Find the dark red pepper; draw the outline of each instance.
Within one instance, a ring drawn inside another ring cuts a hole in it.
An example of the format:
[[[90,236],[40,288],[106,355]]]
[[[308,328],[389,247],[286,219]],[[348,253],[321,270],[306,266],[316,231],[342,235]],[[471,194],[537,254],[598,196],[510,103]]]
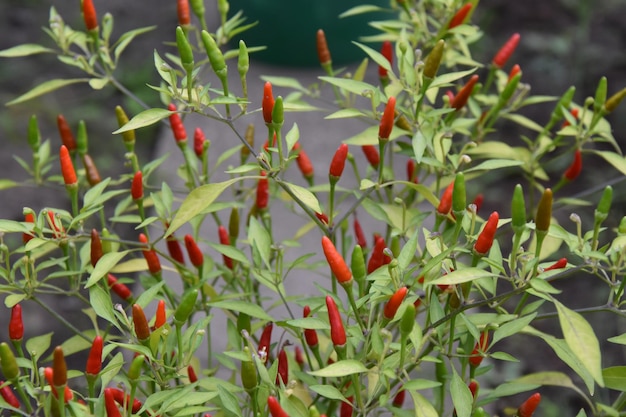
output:
[[[116,403],[123,407],[124,409],[128,409],[128,404],[130,400],[130,395],[126,394],[125,392],[118,388],[107,388],[110,389],[113,397]],[[132,408],[132,413],[138,413],[142,406],[142,403],[138,400],[134,398]]]
[[[185,245],[188,253],[189,258],[191,262],[195,267],[199,267],[203,265],[204,261],[204,256],[194,239],[190,234],[186,234],[184,238]]]
[[[489,331],[483,331],[480,336],[479,342],[476,342],[475,346],[469,358],[469,362],[472,367],[478,367],[481,363],[483,359],[483,355],[486,351],[488,347],[489,343]]]
[[[227,246],[230,246],[230,238],[229,233],[225,226],[221,225],[218,228],[218,232],[220,244]],[[225,265],[227,268],[232,270],[234,265],[233,264],[233,260],[229,257],[225,255],[223,255],[223,261]]]
[[[296,162],[303,176],[308,180],[312,179],[314,175],[314,168],[310,158],[306,152],[302,149],[301,149],[300,145],[297,141],[293,148],[294,150],[299,151],[296,158]]]
[[[11,315],[9,323],[9,337],[11,341],[16,342],[20,342],[23,338],[24,332],[24,328],[22,316],[22,308],[20,304],[17,304],[12,307],[11,311]]]
[[[377,147],[372,145],[363,145],[361,147],[368,161],[373,168],[378,168],[378,166],[380,162],[380,156]]]
[[[331,341],[335,347],[342,347],[346,345],[347,339],[343,322],[335,301],[332,296],[328,295],[326,297],[326,303],[331,331]]]
[[[108,274],[107,277],[108,284],[111,290],[112,291],[121,298],[127,301],[132,298],[132,293],[130,289],[123,283],[119,283],[116,277],[112,274]]]
[[[266,363],[269,357],[272,330],[273,328],[273,322],[269,322],[264,328],[259,341],[258,351],[262,358],[264,363]],[[262,355],[264,351],[264,356]]]
[[[357,216],[355,216],[353,224],[354,231],[356,239],[357,244],[363,248],[364,250],[367,246],[367,240],[364,233],[360,223],[356,217]]]
[[[388,256],[384,254],[384,250],[387,246],[385,240],[379,236],[375,238],[374,248],[373,246],[371,255],[367,265],[367,273],[369,274],[373,272],[382,266],[387,264],[391,262],[391,260]]]
[[[458,111],[465,106],[473,90],[475,85],[479,79],[479,75],[473,75],[470,79],[453,98],[450,103],[451,108],[453,108]]]
[[[104,393],[104,400],[107,417],[121,417],[121,414],[115,400],[113,390],[114,392],[114,388],[105,388]]]
[[[381,118],[379,126],[379,131],[378,136],[379,140],[388,140],[394,125],[395,115],[395,108],[396,100],[394,96],[389,97],[385,107],[385,109]]]
[[[404,402],[405,398],[406,391],[405,390],[401,388],[396,394],[394,397],[392,404],[396,407],[401,408]]]
[[[157,254],[155,250],[149,249],[142,249],[143,255],[147,263],[149,271],[153,274],[157,274],[161,272],[161,265]],[[143,233],[139,235],[139,240],[142,244],[147,245],[148,243],[147,235],[143,234]]]
[[[278,369],[275,383],[279,386],[281,381],[284,386],[288,383],[288,360],[286,352],[283,346],[279,352],[278,357]]]
[[[204,133],[201,128],[196,128],[194,132],[194,152],[198,158],[202,158],[204,152],[204,148],[206,140]]]
[[[275,102],[273,95],[272,88],[272,84],[268,81],[264,84],[264,88],[262,104],[262,111],[264,120],[266,124],[272,123],[272,113]]]
[[[282,408],[277,398],[273,396],[269,396],[267,400],[268,406],[269,411],[272,417],[289,417],[289,416]]]
[[[407,172],[407,181],[415,183],[418,183],[418,180],[416,172],[416,163],[413,159],[409,159],[407,162],[406,168]]]
[[[394,64],[393,63],[393,44],[389,41],[383,41],[381,48],[381,54],[386,58],[390,65]],[[380,65],[378,68],[378,73],[380,78],[384,78],[388,77],[388,71]]]
[[[166,245],[169,253],[172,259],[181,264],[185,264],[183,252],[180,243],[176,237],[172,233],[166,240]],[[169,225],[166,226],[169,227]]]
[[[353,415],[353,408],[352,403],[354,400],[354,396],[350,396],[345,399],[349,402],[344,402],[342,401],[340,408],[340,412],[339,416],[342,417],[352,417]]]
[[[187,369],[189,380],[192,384],[193,383],[197,382],[198,378],[196,373],[195,370],[192,365],[188,365]]]
[[[352,273],[342,256],[337,250],[334,244],[327,236],[322,236],[322,247],[326,260],[332,272],[339,283],[346,286],[352,282]]]
[[[182,142],[187,140],[187,136],[185,128],[181,118],[178,113],[174,113],[169,116],[170,125],[176,141],[178,143]],[[176,112],[177,108],[175,104],[170,103],[167,109],[172,112]]]
[[[550,266],[544,269],[544,272],[552,270],[561,269],[562,269],[566,267],[568,262],[567,258],[562,258],[560,259]]]
[[[103,339],[101,336],[96,336],[93,341],[89,354],[86,365],[86,374],[95,376],[95,375],[99,374],[102,368]]]
[[[65,118],[63,115],[59,114],[57,117],[57,125],[58,129],[61,139],[63,145],[72,153],[76,150],[77,146],[74,135]]]
[[[319,343],[317,333],[314,329],[304,329],[304,332],[305,340],[307,344],[310,348],[314,348],[318,346]],[[304,307],[303,312],[303,317],[305,318],[310,316],[310,312],[311,312],[310,308],[308,305]]]
[[[33,213],[29,212],[24,214],[24,218],[25,216],[25,222],[30,223],[35,223],[35,216]],[[24,245],[30,241],[34,236],[32,234],[28,233],[23,233],[22,237]]]
[[[269,182],[266,176],[265,170],[260,172],[261,177],[258,182],[257,186],[256,195],[256,208],[259,210],[263,210],[267,209],[268,204],[269,200]]]
[[[140,305],[136,304],[133,304],[132,309],[132,317],[134,325],[135,333],[140,341],[146,341],[150,336],[150,329],[144,312]]]
[[[102,242],[99,234],[96,229],[92,229],[91,233],[90,256],[90,260],[92,267],[95,267],[98,261],[103,255],[103,251]]]
[[[324,31],[321,29],[319,29],[316,34],[316,47],[319,61],[322,66],[327,65],[331,63],[331,55],[328,46]]]

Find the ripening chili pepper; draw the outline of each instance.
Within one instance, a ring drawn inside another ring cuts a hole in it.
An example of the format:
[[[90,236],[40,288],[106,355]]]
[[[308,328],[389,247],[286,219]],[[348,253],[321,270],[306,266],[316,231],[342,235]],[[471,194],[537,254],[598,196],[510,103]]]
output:
[[[63,349],[61,346],[57,346],[53,352],[53,381],[55,387],[65,386],[67,383],[67,367],[64,355]]]
[[[413,159],[409,159],[407,162],[406,168],[407,174],[407,181],[415,183],[418,183],[418,180],[416,170],[416,163]]]
[[[134,175],[131,186],[131,193],[132,199],[136,201],[142,199],[144,195],[143,188],[143,182],[142,173],[141,171],[137,171]]]
[[[64,116],[60,114],[57,117],[57,125],[58,129],[61,139],[63,145],[65,145],[68,150],[73,153],[76,149],[77,145],[73,134]]]
[[[59,158],[61,170],[65,185],[75,187],[78,181],[71,157],[68,149],[65,145],[61,145],[59,153]]]
[[[378,168],[378,166],[380,162],[380,156],[377,147],[372,145],[363,145],[361,147],[370,165],[374,168]]]
[[[54,384],[54,371],[52,367],[45,367],[44,370],[44,376],[46,380],[51,387],[51,391],[55,398],[58,398],[58,394]],[[73,399],[73,393],[67,384],[65,385],[64,396],[64,402],[67,403]]]
[[[474,245],[473,250],[475,254],[480,256],[484,256],[488,253],[492,246],[497,228],[498,227],[499,215],[497,211],[492,212],[484,226],[482,231],[479,235]]]
[[[479,384],[476,380],[472,379],[471,379],[469,384],[468,385],[468,389],[470,390],[473,399],[476,399],[479,389]]]
[[[267,400],[268,408],[270,413],[272,417],[289,417],[289,416],[282,408],[277,398],[273,396],[269,396]]]
[[[180,243],[176,237],[172,234],[166,238],[166,245],[171,258],[177,262],[182,264],[186,264],[185,263],[183,252]]]
[[[24,328],[22,316],[22,308],[20,304],[17,304],[12,307],[11,312],[11,316],[9,322],[9,337],[11,341],[16,342],[20,342],[23,338],[24,332]]]
[[[203,155],[205,150],[205,145],[206,139],[204,133],[202,129],[198,127],[198,128],[195,129],[194,134],[194,152],[198,158],[202,158]]]
[[[574,153],[574,159],[566,171],[564,172],[563,177],[568,181],[573,181],[578,177],[582,170],[582,155],[580,149],[576,149]]]
[[[310,158],[306,152],[300,146],[299,142],[296,142],[293,148],[294,150],[299,151],[296,157],[296,162],[303,176],[308,180],[312,180],[314,173],[314,168]]]
[[[121,414],[115,401],[114,394],[114,388],[105,388],[104,393],[104,400],[107,417],[121,417]]]
[[[124,144],[125,144],[128,151],[131,152],[133,151],[136,138],[134,129],[130,129],[121,133],[123,140]],[[122,107],[118,105],[115,108],[116,117],[118,122],[118,126],[121,128],[129,122],[129,118]]]
[[[139,341],[143,341],[147,340],[150,336],[150,329],[144,312],[142,308],[139,304],[133,304],[132,309],[132,317],[134,325],[135,333]]]
[[[450,102],[450,107],[458,111],[465,106],[473,90],[475,85],[478,81],[479,77],[478,75],[473,75],[470,79],[461,89]]]
[[[98,23],[97,14],[92,0],[82,0],[82,9],[84,22],[86,27],[87,31],[93,31],[98,29]]]
[[[550,266],[544,269],[544,272],[552,270],[561,269],[565,268],[566,267],[568,262],[567,258],[560,258],[560,259]]]
[[[534,393],[525,401],[521,404],[517,411],[517,417],[532,417],[541,400],[541,396],[540,393]]]
[[[610,97],[608,98],[604,104],[603,108],[604,112],[609,113],[613,111],[623,100],[626,96],[626,88],[624,88]]]
[[[25,222],[30,223],[35,223],[35,217],[33,213],[32,212],[28,212],[24,214],[25,220]],[[23,233],[22,237],[23,243],[24,245],[30,241],[34,236],[32,234],[28,233]]]
[[[91,233],[90,254],[90,259],[92,267],[95,267],[98,261],[103,255],[102,241],[101,241],[99,233],[96,229],[92,229]]]
[[[448,24],[448,29],[452,29],[464,23],[469,13],[473,7],[473,2],[467,2],[457,11]]]
[[[403,405],[405,398],[406,392],[407,391],[401,388],[396,394],[391,404],[395,407],[401,408]]]
[[[191,262],[195,267],[199,267],[203,265],[204,261],[204,256],[193,237],[188,233],[184,238],[185,246],[187,250],[189,258]]]
[[[474,199],[472,203],[473,205],[474,203],[476,213],[479,211],[482,206],[484,199],[484,195],[481,193],[479,193]]]
[[[443,51],[445,46],[445,41],[441,38],[435,45],[431,51],[426,58],[424,65],[423,74],[426,79],[429,80],[433,79],[436,75],[438,71],[441,61],[443,55]]]
[[[116,277],[112,274],[108,274],[107,277],[108,285],[113,292],[118,296],[123,299],[127,301],[132,298],[132,293],[130,289],[123,283],[119,283]]]
[[[125,393],[125,392],[118,388],[109,388],[112,392],[115,402],[121,406],[125,409],[128,409],[128,404],[130,400],[130,395]],[[142,403],[138,400],[134,399],[131,409],[133,414],[138,413],[142,407]]]
[[[227,246],[230,246],[230,238],[229,233],[225,226],[221,225],[218,228],[218,232],[220,244]],[[229,256],[223,255],[223,260],[224,264],[227,268],[232,270],[234,266],[233,261]]]
[[[187,140],[187,134],[184,125],[180,116],[177,112],[177,108],[174,103],[170,103],[168,107],[168,111],[174,112],[169,117],[170,125],[175,139],[177,143],[179,143]]]
[[[155,314],[155,320],[153,329],[157,329],[163,326],[166,322],[166,305],[164,300],[159,300],[157,306]]]
[[[352,403],[354,400],[354,396],[350,396],[345,399],[349,402],[342,402],[340,406],[340,410],[339,417],[352,417],[353,415],[353,408]]]
[[[177,11],[178,23],[182,26],[186,26],[190,24],[190,19],[189,0],[177,0]]]
[[[507,83],[508,85],[514,77],[521,72],[521,69],[519,65],[517,64],[515,64],[511,69],[508,76]]]
[[[99,374],[102,368],[103,339],[102,337],[98,335],[94,338],[89,354],[86,365],[86,374],[93,376]]]
[[[389,97],[387,102],[382,116],[380,121],[379,128],[378,136],[379,140],[388,140],[394,125],[395,113],[395,108],[396,100],[394,96]]]
[[[389,41],[384,41],[381,46],[381,54],[389,63],[391,66],[393,63],[393,44]],[[380,78],[388,78],[388,70],[383,67],[379,65],[378,68],[378,73]]]
[[[153,274],[157,274],[161,272],[161,265],[157,253],[152,249],[147,248],[142,250],[143,255],[147,263],[149,271]],[[148,244],[148,237],[143,233],[139,235],[139,242],[147,246]]]
[[[383,317],[388,320],[392,320],[395,316],[395,315],[406,295],[408,291],[408,287],[401,287],[393,294],[387,302],[384,307],[383,313]]]
[[[183,295],[179,304],[174,313],[174,320],[175,324],[179,325],[187,321],[191,315],[195,307],[196,301],[198,297],[198,289],[195,288],[188,291]]]
[[[286,385],[288,381],[288,361],[286,352],[283,346],[280,350],[278,356],[278,369],[275,384],[279,386],[281,381],[283,385]]]
[[[18,378],[20,374],[20,370],[13,352],[9,346],[5,341],[0,344],[0,367],[4,375],[7,380],[14,381]]]
[[[334,244],[327,236],[323,236],[321,242],[323,251],[331,271],[339,283],[344,286],[352,283],[352,273],[341,255],[337,250]]]
[[[8,384],[5,384],[5,381],[0,380],[0,386],[3,386],[0,389],[0,394],[6,403],[7,403],[14,408],[19,409],[20,407],[20,403],[13,391]]]
[[[344,347],[347,341],[344,325],[337,306],[332,296],[328,295],[326,297],[326,303],[331,331],[331,341],[335,347]]]
[[[479,342],[477,341],[473,350],[469,358],[469,362],[472,367],[478,367],[481,363],[483,359],[483,355],[487,349],[489,344],[489,331],[483,331],[480,336]]]
[[[95,163],[92,158],[89,154],[83,154],[81,158],[85,171],[86,178],[88,183],[93,186],[101,182],[101,177]]]
[[[342,174],[344,169],[347,157],[348,151],[348,145],[344,143],[339,146],[339,147],[335,153],[331,162],[329,169],[329,178],[331,182],[334,181],[334,182],[338,181]]]
[[[454,185],[454,181],[447,186],[443,193],[440,201],[437,208],[437,213],[440,215],[445,216],[451,212],[452,206],[452,201]]]
[[[323,30],[319,29],[316,34],[316,47],[319,61],[322,66],[330,65],[332,61],[325,34]]]
[[[499,69],[503,67],[509,59],[515,50],[520,40],[520,33],[514,33],[505,43],[498,51],[493,58],[492,63],[495,67]]]
[[[264,327],[261,336],[259,340],[258,350],[260,357],[263,361],[263,363],[266,363],[269,357],[271,338],[272,331],[273,327],[273,323],[271,322]]]
[[[267,81],[264,85],[262,105],[262,112],[265,123],[269,124],[272,123],[272,113],[275,102],[273,95],[271,82]]]
[[[193,383],[197,382],[198,378],[196,373],[195,370],[192,365],[188,365],[187,369],[188,377],[190,382]]]
[[[355,215],[353,224],[354,232],[357,244],[362,248],[366,248],[367,246],[367,241],[361,225],[356,216]]]
[[[269,183],[265,171],[261,171],[260,174],[261,178],[259,180],[257,185],[256,196],[256,209],[263,210],[267,209],[269,198]]]
[[[304,329],[304,332],[305,340],[307,344],[310,348],[314,348],[317,347],[319,343],[317,333],[314,329]],[[309,317],[311,312],[310,308],[307,304],[303,310],[303,316],[304,318]]]
[[[535,228],[537,232],[547,233],[551,222],[552,205],[553,195],[551,188],[546,188],[543,193],[538,205],[537,212],[535,220]]]

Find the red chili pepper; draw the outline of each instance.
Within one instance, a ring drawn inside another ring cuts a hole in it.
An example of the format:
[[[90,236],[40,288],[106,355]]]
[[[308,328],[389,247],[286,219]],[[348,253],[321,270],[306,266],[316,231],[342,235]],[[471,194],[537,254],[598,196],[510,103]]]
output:
[[[305,360],[303,352],[299,345],[295,347],[295,352],[294,354],[297,365],[298,364],[301,369],[303,368],[305,364]]]
[[[437,208],[437,213],[441,215],[446,216],[451,211],[452,207],[452,197],[454,186],[454,182],[453,180],[444,191],[441,198],[440,202]]]
[[[348,152],[348,145],[344,143],[339,146],[339,147],[335,153],[331,162],[329,169],[329,176],[336,181],[340,178],[343,172]]]
[[[222,245],[230,246],[230,238],[229,233],[225,226],[221,225],[218,228],[218,230],[219,240]],[[223,261],[225,265],[228,269],[233,269],[233,260],[229,257],[225,255],[223,255]]]
[[[189,258],[193,266],[198,267],[198,268],[203,265],[204,261],[204,256],[193,237],[188,233],[184,238],[185,245],[188,253]]]
[[[318,346],[319,343],[317,333],[314,329],[304,329],[304,332],[305,340],[307,344],[310,348],[314,348]],[[303,310],[303,317],[305,318],[310,316],[310,312],[311,312],[310,308],[307,304]]]
[[[103,338],[99,335],[94,338],[89,354],[86,365],[86,374],[95,376],[95,375],[99,374],[102,368]]]
[[[492,64],[497,68],[502,68],[506,63],[509,59],[515,50],[519,42],[520,38],[520,33],[514,33],[505,43],[496,54],[492,60]]]
[[[96,229],[92,229],[91,233],[90,256],[90,260],[92,267],[95,267],[98,261],[103,255],[103,251],[102,244],[99,233]]]
[[[18,342],[23,339],[24,329],[23,321],[22,316],[22,309],[20,304],[17,304],[12,307],[11,311],[11,315],[9,323],[9,338],[14,342]]]
[[[104,396],[105,408],[107,417],[121,417],[121,414],[115,401],[114,394],[114,388],[106,388],[104,391]]]
[[[269,396],[267,400],[269,410],[272,417],[289,417],[289,416],[282,408],[277,398],[273,396]]]
[[[272,88],[272,84],[268,81],[264,84],[264,88],[262,104],[262,110],[264,121],[268,124],[272,123],[272,113],[275,101],[273,95]]]
[[[116,277],[111,274],[107,275],[108,284],[111,290],[118,296],[123,299],[128,301],[132,297],[132,293],[130,289],[124,284],[118,282]]]
[[[329,224],[329,220],[326,214],[322,213],[317,213],[316,211],[315,215],[321,222],[327,225]]]
[[[562,258],[560,259],[550,266],[544,269],[544,272],[552,270],[561,269],[562,269],[566,267],[568,262],[567,258]]]
[[[157,329],[163,326],[166,322],[166,305],[164,300],[159,300],[158,303],[155,315],[155,318],[154,329]]]
[[[404,402],[405,398],[406,391],[405,390],[401,388],[395,395],[393,400],[392,405],[396,407],[401,408]]]
[[[395,113],[395,108],[396,100],[394,96],[389,97],[379,124],[379,131],[378,136],[379,140],[388,140],[394,125]]]
[[[66,186],[72,186],[76,185],[78,181],[71,157],[68,149],[65,145],[61,145],[59,154],[59,158],[60,162],[62,175]]]
[[[149,271],[153,274],[158,274],[162,270],[161,265],[157,254],[155,250],[149,249],[142,249],[143,255],[147,263]],[[145,234],[139,234],[139,242],[146,245],[148,244],[148,240]]]
[[[187,134],[184,125],[180,116],[178,113],[174,113],[169,116],[170,125],[175,138],[176,142],[179,143],[187,140]],[[170,102],[168,109],[173,112],[177,111],[176,105]]]
[[[98,28],[98,23],[97,14],[92,0],[83,0],[82,5],[83,13],[83,17],[86,29],[90,31],[94,30]]]
[[[58,129],[61,139],[63,145],[70,151],[74,151],[77,147],[77,145],[73,134],[66,120],[63,115],[59,114],[57,117],[57,125]]]
[[[361,147],[368,161],[373,168],[378,168],[378,166],[380,162],[380,157],[378,152],[377,147],[376,147],[372,145],[363,145]]]
[[[150,329],[144,312],[140,305],[136,304],[133,304],[132,309],[132,317],[135,331],[137,338],[141,341],[147,340],[150,336]]]
[[[521,71],[521,67],[517,64],[515,64],[511,69],[508,76],[507,83],[507,84]]]
[[[481,363],[483,359],[483,355],[488,347],[489,343],[489,331],[483,331],[480,336],[479,340],[476,344],[469,358],[469,362],[472,367],[478,367]]]
[[[125,409],[127,409],[130,400],[130,396],[120,389],[116,388],[106,388],[111,390],[112,395],[116,403],[123,407]],[[142,406],[142,403],[138,400],[134,398],[132,408],[132,413],[138,413]]]
[[[390,298],[387,302],[384,307],[383,313],[383,317],[391,321],[394,318],[396,313],[405,297],[408,291],[408,287],[402,287],[396,291]]]
[[[389,41],[383,41],[381,48],[381,53],[387,60],[391,66],[393,63],[393,44]],[[383,67],[379,65],[378,69],[378,73],[380,78],[386,78],[388,75],[388,71]]]
[[[137,171],[134,176],[132,181],[131,190],[131,195],[134,201],[144,198],[142,197],[144,196],[143,189],[143,182],[142,173],[141,171]]]
[[[418,180],[416,172],[416,163],[413,159],[409,159],[407,162],[406,168],[407,172],[407,181],[412,182],[417,184]]]
[[[35,218],[34,214],[29,212],[24,215],[25,217],[25,222],[30,223],[35,223]],[[34,236],[29,233],[23,233],[22,237],[23,239],[23,243],[24,245],[30,241]]]
[[[265,356],[260,356],[263,360],[263,363],[266,363],[269,357],[272,330],[273,328],[273,323],[269,322],[264,328],[259,340],[259,344],[258,351],[260,355],[263,355],[263,351]]]
[[[563,175],[564,178],[569,181],[573,181],[578,177],[582,170],[582,155],[580,149],[576,149],[574,156],[574,160],[568,168]]]
[[[174,235],[170,235],[166,240],[166,245],[171,258],[177,262],[182,264],[186,264],[185,263],[183,252],[180,243]]]
[[[345,330],[338,308],[332,296],[328,295],[326,297],[326,302],[331,330],[331,341],[335,347],[341,347],[345,345],[347,341]]]
[[[321,29],[319,29],[316,34],[316,47],[319,61],[322,66],[326,65],[331,63],[331,55],[328,46],[324,31]]]
[[[101,177],[98,170],[96,165],[92,158],[89,154],[82,154],[81,157],[83,165],[85,169],[85,173],[87,181],[91,186],[93,186],[101,182]]]
[[[458,111],[465,106],[473,90],[475,85],[479,79],[478,75],[473,75],[470,79],[455,96],[451,101],[450,106]]]
[[[473,249],[475,254],[482,256],[486,255],[489,251],[493,243],[496,231],[498,226],[499,216],[498,212],[494,211],[490,216],[484,226],[483,230],[479,235],[476,241]]]
[[[382,237],[377,237],[375,240],[371,255],[367,265],[367,273],[369,274],[373,272],[385,264],[385,256],[383,252],[386,247],[386,243]]]
[[[340,408],[340,412],[339,416],[342,417],[352,417],[353,415],[353,407],[351,403],[355,400],[353,396],[350,396],[345,399],[349,402],[344,402],[342,401]]]
[[[61,346],[57,346],[53,352],[53,382],[55,387],[63,386],[67,384],[67,367],[65,359],[63,350]]]
[[[474,204],[476,208],[476,212],[478,213],[478,212],[482,206],[484,199],[484,195],[481,193],[479,193],[475,198],[472,203],[473,204]]]
[[[7,403],[11,406],[17,409],[21,408],[20,407],[20,403],[13,391],[9,385],[4,385],[6,381],[0,380],[0,386],[3,386],[0,389],[0,395]]]
[[[331,270],[340,284],[346,285],[352,282],[352,273],[345,261],[332,242],[327,236],[323,236],[321,241],[324,254]]]
[[[278,385],[280,384],[280,380],[285,386],[288,381],[288,362],[287,355],[285,351],[284,347],[279,351],[278,358],[278,369],[275,383]]]
[[[297,142],[292,149],[296,150],[300,150],[299,151],[296,158],[296,162],[303,176],[307,179],[313,178],[314,174],[314,168],[312,163],[307,153],[301,148],[299,143]]]
[[[257,209],[261,210],[265,210],[267,208],[269,199],[269,183],[264,170],[260,172],[261,177],[258,182],[257,186],[256,195],[256,205]]]
[[[532,417],[541,400],[541,396],[540,393],[535,393],[530,396],[527,400],[522,403],[518,409],[517,413],[518,417]]]
[[[194,132],[194,151],[196,155],[198,158],[202,158],[202,156],[204,152],[204,146],[206,139],[204,133],[201,128],[196,128]]]
[[[469,2],[463,5],[455,14],[450,21],[448,25],[448,29],[451,29],[460,25],[464,23],[469,13],[473,7],[473,3]]]
[[[354,231],[356,239],[357,244],[363,248],[363,249],[367,247],[367,240],[364,233],[360,223],[356,217],[357,216],[355,216],[353,224]]]
[[[190,24],[190,19],[189,0],[177,0],[177,10],[178,22],[180,26],[186,26]]]
[[[193,383],[197,382],[198,378],[196,373],[195,370],[192,365],[188,365],[187,369],[189,381],[192,383]]]
[[[479,390],[479,385],[477,381],[473,379],[472,379],[468,385],[468,387],[474,399],[476,398]]]
[[[58,394],[54,384],[54,371],[52,367],[45,367],[44,370],[44,375],[46,380],[51,387],[51,391],[56,399],[58,398]],[[67,384],[64,392],[64,402],[67,403],[73,399],[73,393]]]

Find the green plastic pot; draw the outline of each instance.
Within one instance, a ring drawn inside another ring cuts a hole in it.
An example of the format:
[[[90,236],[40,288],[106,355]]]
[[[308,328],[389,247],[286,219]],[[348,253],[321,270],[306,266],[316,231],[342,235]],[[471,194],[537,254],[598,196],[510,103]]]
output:
[[[235,41],[243,39],[248,47],[265,45],[268,49],[251,54],[251,58],[278,65],[295,66],[314,66],[319,64],[316,49],[316,33],[319,28],[324,30],[332,57],[333,64],[341,65],[357,61],[365,57],[363,51],[352,43],[361,37],[376,34],[375,29],[368,25],[369,21],[386,19],[386,12],[371,12],[339,19],[340,14],[355,6],[365,4],[359,0],[230,0],[231,14],[242,9],[247,19],[246,23],[259,22],[256,26],[242,33]],[[388,6],[390,0],[371,0],[365,3],[383,7]]]

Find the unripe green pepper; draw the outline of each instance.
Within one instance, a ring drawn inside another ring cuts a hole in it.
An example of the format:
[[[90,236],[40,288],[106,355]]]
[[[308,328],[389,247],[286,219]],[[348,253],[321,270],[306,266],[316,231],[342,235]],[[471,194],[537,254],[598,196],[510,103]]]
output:
[[[400,244],[401,244],[399,235],[396,235],[391,238],[390,245],[389,249],[390,249],[392,253],[394,258],[398,257],[401,251],[401,247]]]
[[[436,76],[442,57],[443,52],[445,45],[445,41],[442,39],[440,39],[426,58],[423,71],[423,75],[428,79],[432,79]]]
[[[176,27],[176,42],[180,57],[181,63],[187,74],[189,77],[193,71],[194,63],[193,51],[185,33],[181,26]]]
[[[416,308],[412,303],[407,305],[400,322],[400,331],[402,336],[405,337],[409,335],[413,329],[415,322]]]
[[[241,334],[244,329],[249,335],[251,332],[251,325],[250,316],[245,313],[241,312],[240,312],[237,317],[237,329],[239,334]]]
[[[86,126],[85,122],[82,120],[80,120],[78,126],[76,138],[77,150],[81,157],[88,153],[88,140]]]
[[[125,145],[128,152],[134,152],[134,145],[136,137],[134,129],[132,130],[124,131],[122,134],[123,141]],[[121,106],[116,106],[115,111],[118,124],[120,128],[129,122],[129,118]]]
[[[506,85],[500,96],[500,100],[504,103],[508,102],[513,95],[516,90],[521,78],[522,74],[521,72],[513,77]]]
[[[618,233],[621,235],[626,235],[626,216],[624,216],[621,220],[618,227]]]
[[[250,359],[242,361],[241,368],[241,378],[243,387],[249,392],[257,387],[258,383],[257,371],[248,347],[247,346],[243,348],[245,355]]]
[[[366,267],[362,247],[358,245],[355,245],[351,257],[351,269],[353,277],[357,283],[359,289],[359,293],[362,297],[364,294],[366,283]]]
[[[609,113],[613,111],[621,102],[626,96],[626,88],[624,88],[618,92],[614,94],[608,99],[604,105],[604,109],[605,113]]]
[[[274,125],[281,126],[284,122],[284,113],[283,100],[282,96],[278,96],[275,100],[275,101],[272,112],[272,122]]]
[[[233,207],[230,214],[229,218],[228,229],[230,240],[234,243],[238,237],[239,233],[239,225],[240,221],[238,207]]]
[[[241,78],[244,79],[249,69],[249,56],[247,47],[244,41],[240,39],[239,43],[238,66],[238,71]]]
[[[179,325],[185,322],[189,317],[193,311],[198,295],[198,289],[193,289],[184,294],[179,305],[176,309],[174,313],[174,322]]]
[[[38,126],[37,117],[34,115],[32,115],[29,121],[28,130],[28,141],[29,145],[34,153],[38,153],[41,141],[41,136],[40,131]]]
[[[227,0],[218,0],[217,3],[218,11],[220,15],[226,17],[228,13],[229,9],[229,4]]]
[[[610,185],[605,187],[603,193],[596,210],[594,214],[595,222],[598,224],[602,223],[607,217],[611,207],[613,191],[612,187]]]
[[[576,90],[574,86],[571,86],[561,97],[551,115],[549,125],[553,125],[561,119],[563,118],[563,108],[568,109],[571,103]]]
[[[512,226],[515,233],[519,233],[525,229],[526,223],[526,211],[525,202],[522,185],[518,183],[515,187],[511,206],[512,220]]]
[[[0,344],[0,366],[4,375],[7,380],[14,381],[20,376],[20,370],[13,352],[9,346],[5,341]]]
[[[607,91],[607,78],[603,76],[600,80],[597,87],[595,94],[594,103],[594,113],[600,113],[604,107],[606,101]]]
[[[142,353],[133,359],[129,368],[128,375],[129,380],[134,381],[135,381],[140,377],[141,371],[143,364],[145,361],[145,357]]]
[[[456,173],[453,189],[452,202],[452,206],[454,214],[458,218],[464,214],[466,207],[466,191],[464,175],[462,172]]]
[[[227,68],[224,57],[221,51],[213,38],[207,31],[203,30],[201,34],[201,38],[203,43],[212,68],[217,75],[221,79],[226,76]]]
[[[546,234],[549,228],[551,221],[552,206],[553,194],[551,188],[546,188],[543,193],[538,205],[537,212],[535,220],[536,227],[536,231],[539,233]]]
[[[204,0],[190,0],[190,5],[193,12],[200,20],[204,17],[205,11]]]

